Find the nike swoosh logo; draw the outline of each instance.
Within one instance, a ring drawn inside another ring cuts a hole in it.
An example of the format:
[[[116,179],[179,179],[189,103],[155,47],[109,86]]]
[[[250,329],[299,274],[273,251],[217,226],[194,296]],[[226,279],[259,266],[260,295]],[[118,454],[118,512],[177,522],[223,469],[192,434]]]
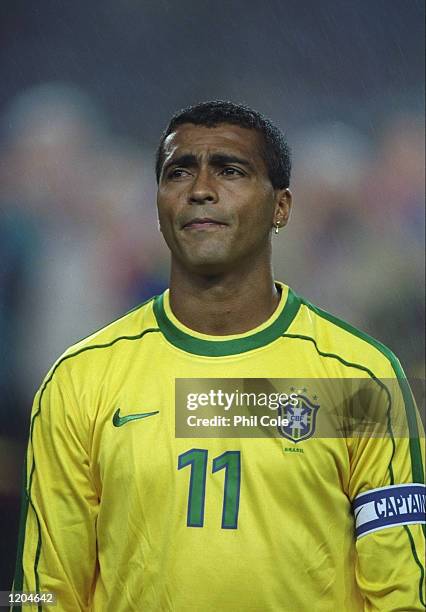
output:
[[[159,413],[159,411],[148,412],[128,415],[120,416],[120,407],[113,416],[112,422],[115,427],[120,427],[129,422],[135,420],[141,419],[155,415]]]

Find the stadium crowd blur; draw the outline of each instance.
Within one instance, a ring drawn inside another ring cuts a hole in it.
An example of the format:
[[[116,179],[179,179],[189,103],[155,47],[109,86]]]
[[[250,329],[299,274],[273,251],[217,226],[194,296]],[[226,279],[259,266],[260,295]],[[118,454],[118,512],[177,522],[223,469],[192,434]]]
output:
[[[16,514],[23,446],[26,440],[32,396],[51,363],[68,346],[167,286],[168,254],[157,226],[155,203],[154,150],[132,140],[121,138],[111,132],[108,120],[88,94],[70,85],[48,83],[25,91],[11,101],[2,118],[3,136],[0,152],[0,335],[1,357],[0,380],[0,488],[5,508]],[[424,147],[422,118],[413,112],[383,115],[374,137],[348,123],[313,122],[292,133],[294,209],[289,227],[274,239],[275,277],[287,283],[307,298],[375,336],[396,351],[411,377],[424,377],[423,337]],[[4,548],[13,549],[16,522],[13,518],[10,541]],[[277,121],[286,130],[285,115]],[[0,571],[10,573],[6,564]]]

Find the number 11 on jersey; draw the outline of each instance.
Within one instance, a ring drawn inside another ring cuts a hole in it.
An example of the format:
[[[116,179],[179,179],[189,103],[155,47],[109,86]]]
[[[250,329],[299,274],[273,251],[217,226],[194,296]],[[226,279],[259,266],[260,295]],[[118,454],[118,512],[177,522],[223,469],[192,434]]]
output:
[[[208,454],[207,449],[192,449],[178,456],[178,470],[190,466],[191,470],[188,499],[187,520],[187,527],[204,527],[204,516]],[[222,521],[221,528],[226,529],[238,529],[238,519],[241,477],[241,466],[240,451],[227,451],[212,460],[212,474],[225,468],[225,476],[222,513]]]

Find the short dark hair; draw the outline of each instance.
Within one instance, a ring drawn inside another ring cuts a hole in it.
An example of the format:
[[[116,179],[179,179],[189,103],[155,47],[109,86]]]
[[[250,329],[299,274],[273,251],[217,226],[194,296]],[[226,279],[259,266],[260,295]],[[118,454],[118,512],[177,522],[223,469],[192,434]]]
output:
[[[237,104],[229,101],[215,100],[200,103],[186,108],[175,113],[161,137],[156,153],[156,172],[157,184],[159,181],[164,160],[164,144],[166,137],[179,126],[188,123],[210,127],[214,127],[222,123],[237,125],[244,128],[257,130],[263,137],[264,144],[261,153],[266,164],[268,173],[272,186],[276,189],[289,188],[291,168],[291,154],[290,149],[282,132],[268,119],[260,113],[243,104]]]

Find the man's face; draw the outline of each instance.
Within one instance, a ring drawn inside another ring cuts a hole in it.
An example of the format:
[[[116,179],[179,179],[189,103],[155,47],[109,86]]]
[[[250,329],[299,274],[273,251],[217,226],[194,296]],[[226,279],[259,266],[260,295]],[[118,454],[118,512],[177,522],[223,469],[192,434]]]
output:
[[[168,136],[164,144],[164,160],[159,183],[157,202],[161,230],[174,258],[180,262],[184,268],[203,274],[219,274],[231,269],[244,259],[255,259],[261,251],[269,248],[271,228],[278,208],[277,201],[284,190],[274,190],[267,173],[266,165],[261,155],[261,135],[256,131],[229,124],[221,124],[212,128],[185,123]]]

